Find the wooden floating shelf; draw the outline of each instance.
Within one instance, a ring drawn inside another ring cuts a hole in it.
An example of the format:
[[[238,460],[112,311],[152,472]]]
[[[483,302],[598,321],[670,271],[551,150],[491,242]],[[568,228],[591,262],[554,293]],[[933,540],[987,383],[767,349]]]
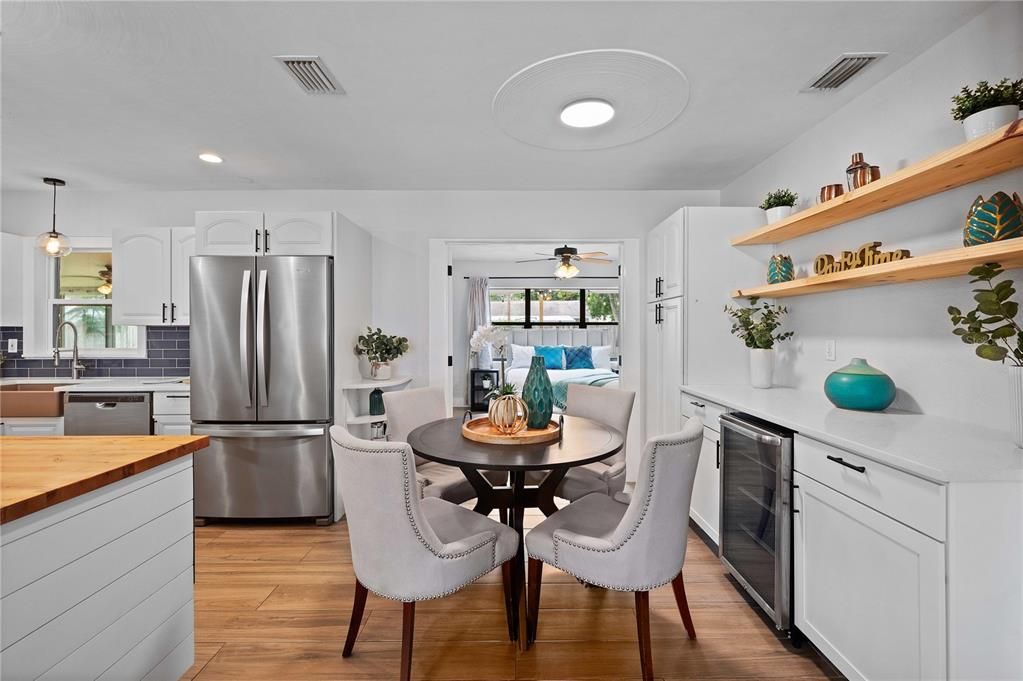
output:
[[[733,246],[777,243],[803,236],[846,222],[870,215],[1019,167],[1023,165],[1023,122],[1019,120],[995,132],[944,151],[834,199],[799,212],[784,219],[737,237],[731,241]]]
[[[964,275],[975,266],[987,263],[996,262],[1006,269],[1023,267],[1023,237],[983,245],[950,249],[897,261],[828,274],[803,278],[787,282],[733,291],[732,298],[755,296],[765,298],[780,298],[887,284],[911,282]]]

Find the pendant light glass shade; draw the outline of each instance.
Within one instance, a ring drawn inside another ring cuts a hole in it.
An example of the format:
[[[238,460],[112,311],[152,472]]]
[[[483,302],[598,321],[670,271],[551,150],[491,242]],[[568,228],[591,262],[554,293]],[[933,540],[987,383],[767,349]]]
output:
[[[578,275],[581,271],[574,264],[568,263],[563,263],[558,266],[554,272],[554,277],[561,279],[567,279],[572,278]]]
[[[53,209],[51,230],[40,235],[36,241],[36,247],[48,256],[56,258],[65,256],[73,250],[66,235],[56,231],[56,190],[58,186],[65,186],[66,183],[62,180],[54,178],[43,178],[43,182],[53,187]]]

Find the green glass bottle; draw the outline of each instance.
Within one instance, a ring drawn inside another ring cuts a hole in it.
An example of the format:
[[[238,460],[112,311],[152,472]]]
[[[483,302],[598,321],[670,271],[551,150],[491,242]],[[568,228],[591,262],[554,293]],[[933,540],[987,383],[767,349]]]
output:
[[[528,408],[528,414],[527,427],[537,429],[547,427],[553,412],[553,389],[542,356],[534,356],[531,361],[531,365],[522,389],[522,397]]]
[[[383,400],[383,391],[379,387],[370,392],[369,399],[369,415],[383,415],[385,411]]]

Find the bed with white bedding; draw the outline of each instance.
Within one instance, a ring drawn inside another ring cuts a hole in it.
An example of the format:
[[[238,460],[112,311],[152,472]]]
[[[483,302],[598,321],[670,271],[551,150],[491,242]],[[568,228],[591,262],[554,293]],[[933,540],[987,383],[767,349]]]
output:
[[[612,388],[620,388],[620,377],[611,370],[602,368],[589,369],[547,370],[554,391],[555,405],[559,410],[564,409],[565,396],[568,384],[575,383]],[[506,369],[505,382],[515,385],[520,394],[529,369],[527,368]]]

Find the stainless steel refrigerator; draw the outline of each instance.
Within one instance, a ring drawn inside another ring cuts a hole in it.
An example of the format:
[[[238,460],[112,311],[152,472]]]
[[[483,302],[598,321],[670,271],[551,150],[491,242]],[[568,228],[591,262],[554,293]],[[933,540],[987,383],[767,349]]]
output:
[[[210,436],[210,446],[196,454],[194,461],[194,506],[196,518],[329,518],[332,512],[332,468],[328,430],[332,417],[332,322],[333,258],[314,256],[195,256],[190,259],[190,317],[191,415],[194,433]]]

